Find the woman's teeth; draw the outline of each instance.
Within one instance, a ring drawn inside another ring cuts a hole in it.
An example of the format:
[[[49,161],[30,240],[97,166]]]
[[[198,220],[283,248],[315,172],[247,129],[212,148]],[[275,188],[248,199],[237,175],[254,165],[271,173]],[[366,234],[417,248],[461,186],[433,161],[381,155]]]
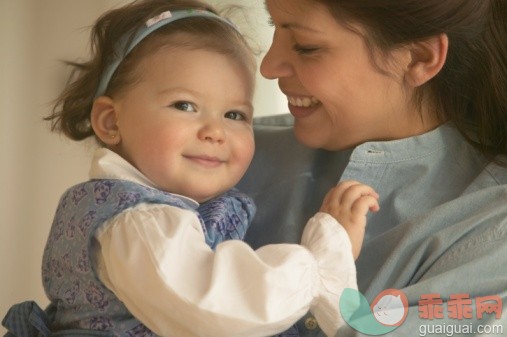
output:
[[[288,97],[289,104],[299,107],[310,107],[316,105],[320,103],[315,97]]]

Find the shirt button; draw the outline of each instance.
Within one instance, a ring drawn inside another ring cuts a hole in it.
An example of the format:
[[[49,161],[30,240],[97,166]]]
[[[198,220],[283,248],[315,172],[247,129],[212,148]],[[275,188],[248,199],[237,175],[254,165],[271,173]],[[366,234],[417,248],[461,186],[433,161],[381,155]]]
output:
[[[308,317],[305,321],[305,327],[309,330],[315,330],[318,326],[317,320],[313,317]]]

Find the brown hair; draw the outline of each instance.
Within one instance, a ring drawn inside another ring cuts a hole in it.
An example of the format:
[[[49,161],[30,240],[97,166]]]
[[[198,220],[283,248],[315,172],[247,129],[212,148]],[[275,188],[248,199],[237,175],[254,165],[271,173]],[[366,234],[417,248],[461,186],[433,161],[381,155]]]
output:
[[[448,120],[454,123],[466,139],[492,160],[497,154],[507,154],[507,1],[503,0],[318,0],[327,6],[339,22],[348,23],[355,22],[361,24],[366,30],[364,38],[373,56],[374,50],[387,54],[390,50],[408,43],[445,33],[449,39],[449,48],[446,63],[439,74],[418,90],[416,100],[420,104],[424,96],[433,100],[437,115],[443,121]]]
[[[133,33],[149,19],[163,12],[185,9],[203,9],[218,15],[217,10],[198,0],[138,0],[127,5],[107,12],[98,19],[92,29],[91,36],[91,57],[89,61],[81,63],[75,62],[65,62],[74,68],[67,86],[57,99],[52,113],[44,119],[50,121],[52,131],[60,131],[73,140],[81,140],[94,135],[90,120],[90,114],[100,77],[104,70],[115,56],[118,41],[129,32]],[[247,42],[232,26],[219,20],[200,17],[194,17],[175,21],[153,32],[135,47],[131,53],[127,55],[113,75],[105,94],[111,97],[127,87],[135,83],[137,79],[135,68],[143,57],[166,45],[173,45],[194,49],[203,49],[212,50],[230,56],[246,67],[253,80],[255,71],[255,61],[253,53]],[[185,40],[177,39],[178,35],[185,34]]]

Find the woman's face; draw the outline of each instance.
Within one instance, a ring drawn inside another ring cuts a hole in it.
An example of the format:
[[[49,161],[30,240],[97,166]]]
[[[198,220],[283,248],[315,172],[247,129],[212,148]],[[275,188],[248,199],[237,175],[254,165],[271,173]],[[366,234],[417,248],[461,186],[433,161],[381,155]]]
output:
[[[294,128],[296,136],[300,142],[310,147],[334,150],[348,148],[367,141],[397,139],[425,132],[432,128],[423,124],[419,113],[410,102],[411,89],[404,84],[404,72],[410,61],[410,54],[405,48],[391,52],[388,59],[376,57],[374,65],[362,35],[338,23],[324,4],[310,0],[265,0],[266,6],[275,28],[272,44],[261,65],[261,72],[265,78],[278,79],[280,90],[287,96],[290,113],[296,118]],[[353,25],[354,29],[361,31],[361,26]],[[390,74],[379,71],[379,67]]]

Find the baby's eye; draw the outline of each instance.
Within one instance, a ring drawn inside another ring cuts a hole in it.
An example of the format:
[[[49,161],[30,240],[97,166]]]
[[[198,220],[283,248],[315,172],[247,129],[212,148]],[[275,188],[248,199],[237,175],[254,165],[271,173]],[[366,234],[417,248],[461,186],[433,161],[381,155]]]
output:
[[[184,101],[180,101],[170,105],[173,107],[179,110],[183,111],[192,112],[196,112],[197,110],[194,104]]]
[[[244,114],[238,111],[230,111],[225,114],[225,118],[236,120],[245,120],[246,118]]]

